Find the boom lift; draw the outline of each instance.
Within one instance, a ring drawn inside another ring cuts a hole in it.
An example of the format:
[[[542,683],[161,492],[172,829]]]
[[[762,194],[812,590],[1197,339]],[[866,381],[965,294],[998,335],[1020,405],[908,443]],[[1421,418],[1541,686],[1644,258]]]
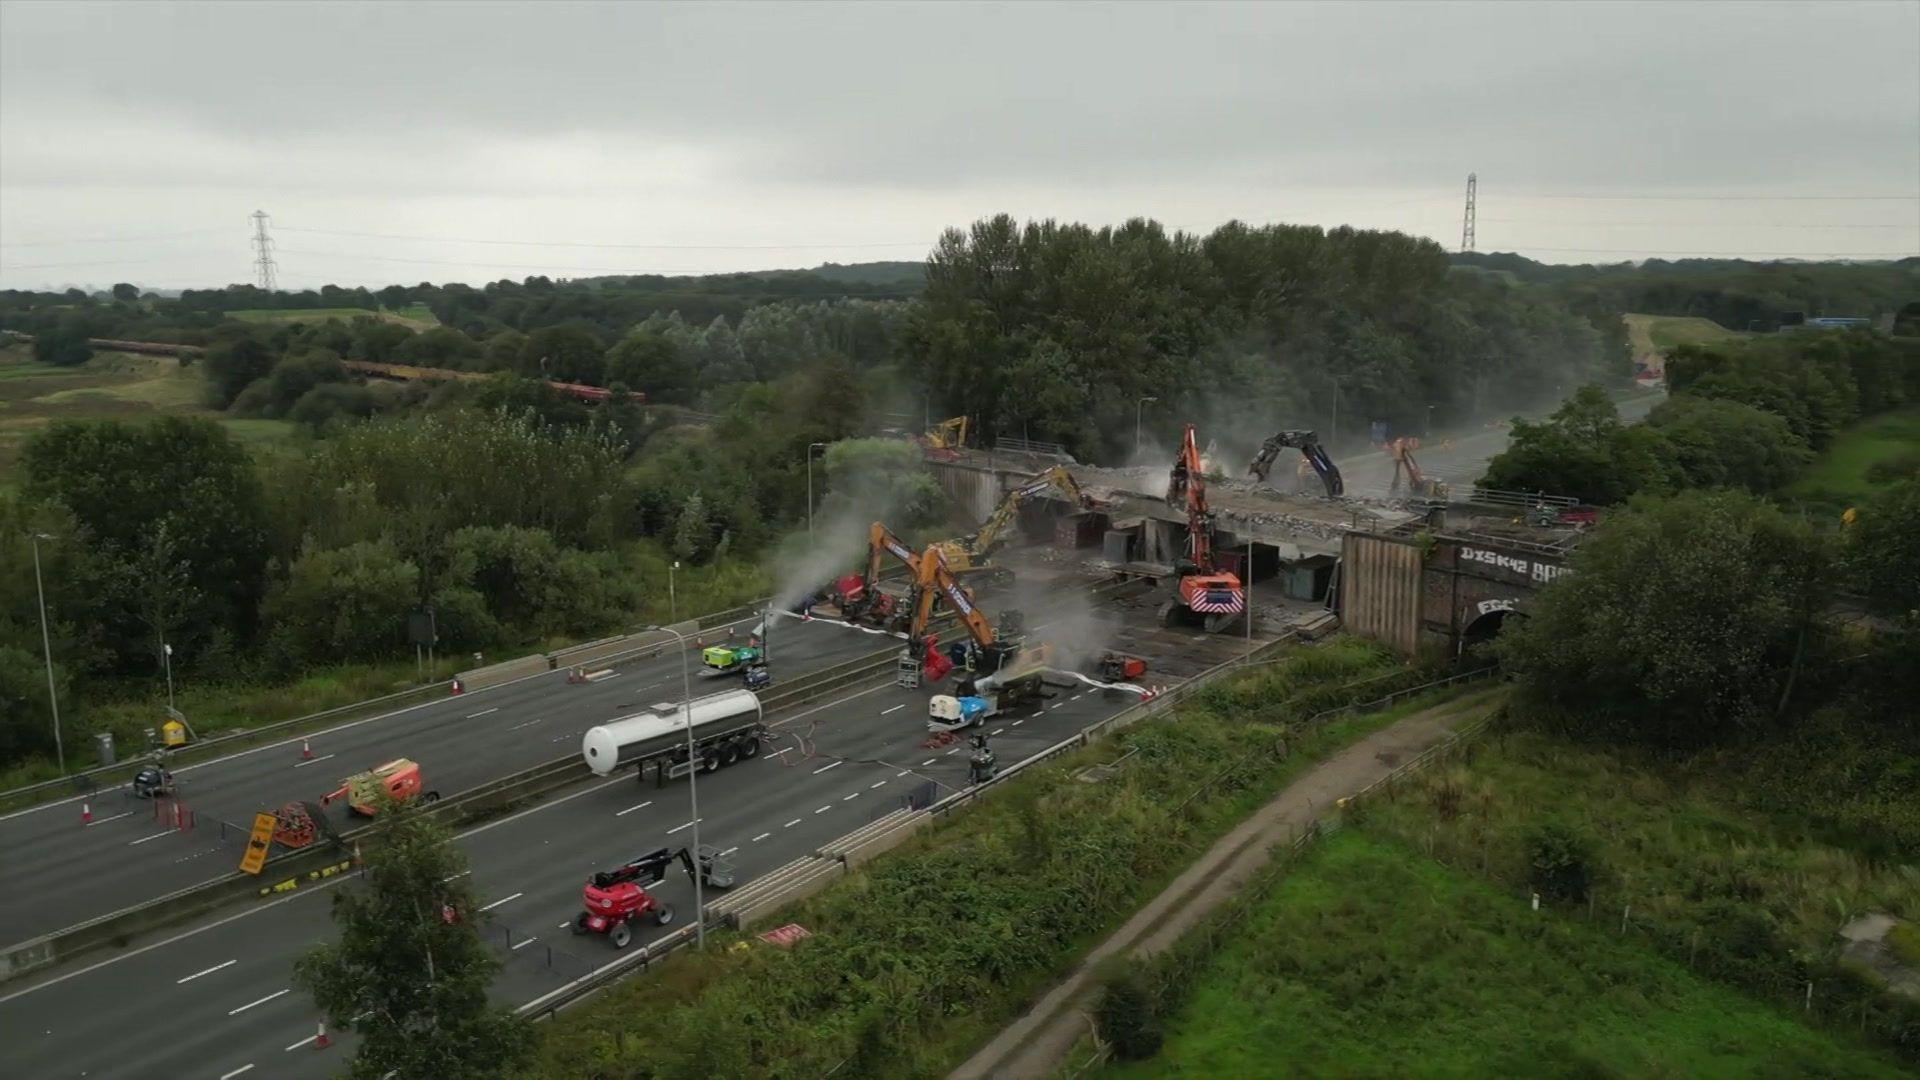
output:
[[[645,888],[660,883],[676,858],[691,876],[697,875],[707,888],[726,889],[735,883],[731,869],[711,848],[703,847],[697,857],[685,847],[674,850],[659,848],[612,870],[593,874],[583,889],[583,909],[571,926],[574,934],[607,933],[616,949],[627,947],[632,938],[631,923],[645,916],[661,927],[671,922],[675,910],[657,899]]]
[[[1208,508],[1201,455],[1196,443],[1195,424],[1185,424],[1183,444],[1170,473],[1167,501],[1170,505],[1187,510],[1189,558],[1176,567],[1178,578],[1174,599],[1162,610],[1163,623],[1170,626],[1185,621],[1200,621],[1210,633],[1224,629],[1245,611],[1245,594],[1239,577],[1218,567],[1214,557],[1214,513]]]
[[[1264,441],[1260,450],[1250,464],[1248,474],[1260,481],[1266,481],[1271,468],[1280,451],[1285,448],[1299,449],[1305,461],[1318,475],[1325,487],[1329,498],[1339,498],[1344,492],[1343,478],[1331,458],[1318,441],[1316,433],[1310,430],[1282,430]]]

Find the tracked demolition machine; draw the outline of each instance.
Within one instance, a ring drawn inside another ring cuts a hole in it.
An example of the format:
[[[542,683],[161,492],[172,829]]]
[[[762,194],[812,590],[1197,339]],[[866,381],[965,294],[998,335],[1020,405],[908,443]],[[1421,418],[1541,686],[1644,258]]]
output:
[[[1195,424],[1185,424],[1183,443],[1170,472],[1167,503],[1186,512],[1188,528],[1188,557],[1175,566],[1177,578],[1174,597],[1161,609],[1162,623],[1169,626],[1198,623],[1211,633],[1227,629],[1245,614],[1245,592],[1238,576],[1221,568],[1215,560],[1215,516],[1207,502],[1203,461],[1196,441]]]
[[[1343,478],[1329,455],[1319,442],[1315,432],[1308,430],[1283,430],[1265,440],[1248,469],[1249,475],[1262,482],[1266,481],[1273,464],[1282,449],[1291,448],[1301,451],[1304,464],[1310,467],[1323,483],[1328,498],[1340,498],[1344,492]]]

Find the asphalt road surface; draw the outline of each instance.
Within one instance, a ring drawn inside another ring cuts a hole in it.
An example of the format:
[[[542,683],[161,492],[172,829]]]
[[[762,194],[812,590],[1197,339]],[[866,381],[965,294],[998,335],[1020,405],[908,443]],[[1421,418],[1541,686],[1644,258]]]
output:
[[[623,666],[611,677],[589,684],[568,684],[564,670],[332,727],[305,737],[313,757],[302,758],[302,736],[179,769],[180,802],[195,811],[196,826],[187,832],[154,823],[154,804],[133,798],[124,786],[91,795],[92,824],[82,824],[80,799],[64,800],[0,816],[0,945],[9,945],[230,873],[237,867],[254,814],[300,799],[317,801],[348,776],[397,757],[409,757],[421,763],[426,786],[447,796],[575,752],[586,728],[681,697],[680,653],[670,647],[662,655]],[[784,619],[777,622],[770,643],[771,667],[780,681],[876,651],[886,640],[835,626]],[[703,680],[697,655],[690,657],[696,696],[739,684],[736,678]],[[346,808],[338,803],[329,811],[338,826],[348,825]],[[735,624],[743,636],[756,619]]]
[[[327,903],[334,889],[356,887],[351,877],[222,913],[204,924],[0,995],[0,1075],[27,1077],[298,1077],[331,1075],[353,1051],[350,1037],[317,1051],[315,1006],[290,980],[291,960],[314,942],[333,937]],[[966,783],[966,745],[925,749],[927,698],[946,686],[906,690],[889,684],[774,718],[775,744],[761,755],[698,780],[700,842],[726,851],[742,884],[898,808],[912,792],[944,794]],[[520,813],[470,829],[460,836],[488,919],[485,931],[506,965],[493,990],[502,1003],[522,1005],[618,956],[604,937],[570,933],[585,878],[659,846],[692,843],[688,782],[659,785],[624,774],[583,784]],[[1035,710],[985,724],[1004,768],[1139,700],[1131,692],[1080,687],[1058,691]],[[616,712],[609,697],[597,715],[584,708],[525,713],[540,733],[530,752],[534,759],[577,741],[586,728]],[[692,914],[693,885],[677,867],[653,892],[680,912],[674,926],[642,934],[641,942],[663,937]],[[829,625],[819,631],[856,639],[854,653],[873,648],[867,636]],[[636,670],[620,680],[659,678]],[[587,688],[557,687],[553,695]]]

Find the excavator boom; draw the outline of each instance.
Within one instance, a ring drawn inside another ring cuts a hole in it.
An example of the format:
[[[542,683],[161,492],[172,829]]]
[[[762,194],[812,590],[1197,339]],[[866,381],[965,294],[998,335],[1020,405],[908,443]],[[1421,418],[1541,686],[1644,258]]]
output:
[[[1326,489],[1329,498],[1340,498],[1344,492],[1344,481],[1333,461],[1318,441],[1316,433],[1309,430],[1284,430],[1265,440],[1259,452],[1249,465],[1248,474],[1261,481],[1265,481],[1281,449],[1292,448],[1300,450],[1306,462],[1320,478]]]

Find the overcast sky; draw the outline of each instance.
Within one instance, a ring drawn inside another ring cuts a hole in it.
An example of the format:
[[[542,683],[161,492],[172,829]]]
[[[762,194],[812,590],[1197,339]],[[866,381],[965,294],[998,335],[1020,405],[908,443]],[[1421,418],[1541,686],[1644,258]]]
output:
[[[1465,176],[1479,174],[1478,250],[1516,251],[1556,263],[1699,254],[1863,257],[1920,253],[1920,3],[1655,3],[699,5],[512,3],[0,3],[0,288],[67,284],[218,285],[252,279],[249,212],[271,214],[282,287],[652,272],[698,272],[923,257],[940,230],[997,212],[1108,223],[1143,214],[1197,232],[1232,218],[1401,229],[1459,246]]]

